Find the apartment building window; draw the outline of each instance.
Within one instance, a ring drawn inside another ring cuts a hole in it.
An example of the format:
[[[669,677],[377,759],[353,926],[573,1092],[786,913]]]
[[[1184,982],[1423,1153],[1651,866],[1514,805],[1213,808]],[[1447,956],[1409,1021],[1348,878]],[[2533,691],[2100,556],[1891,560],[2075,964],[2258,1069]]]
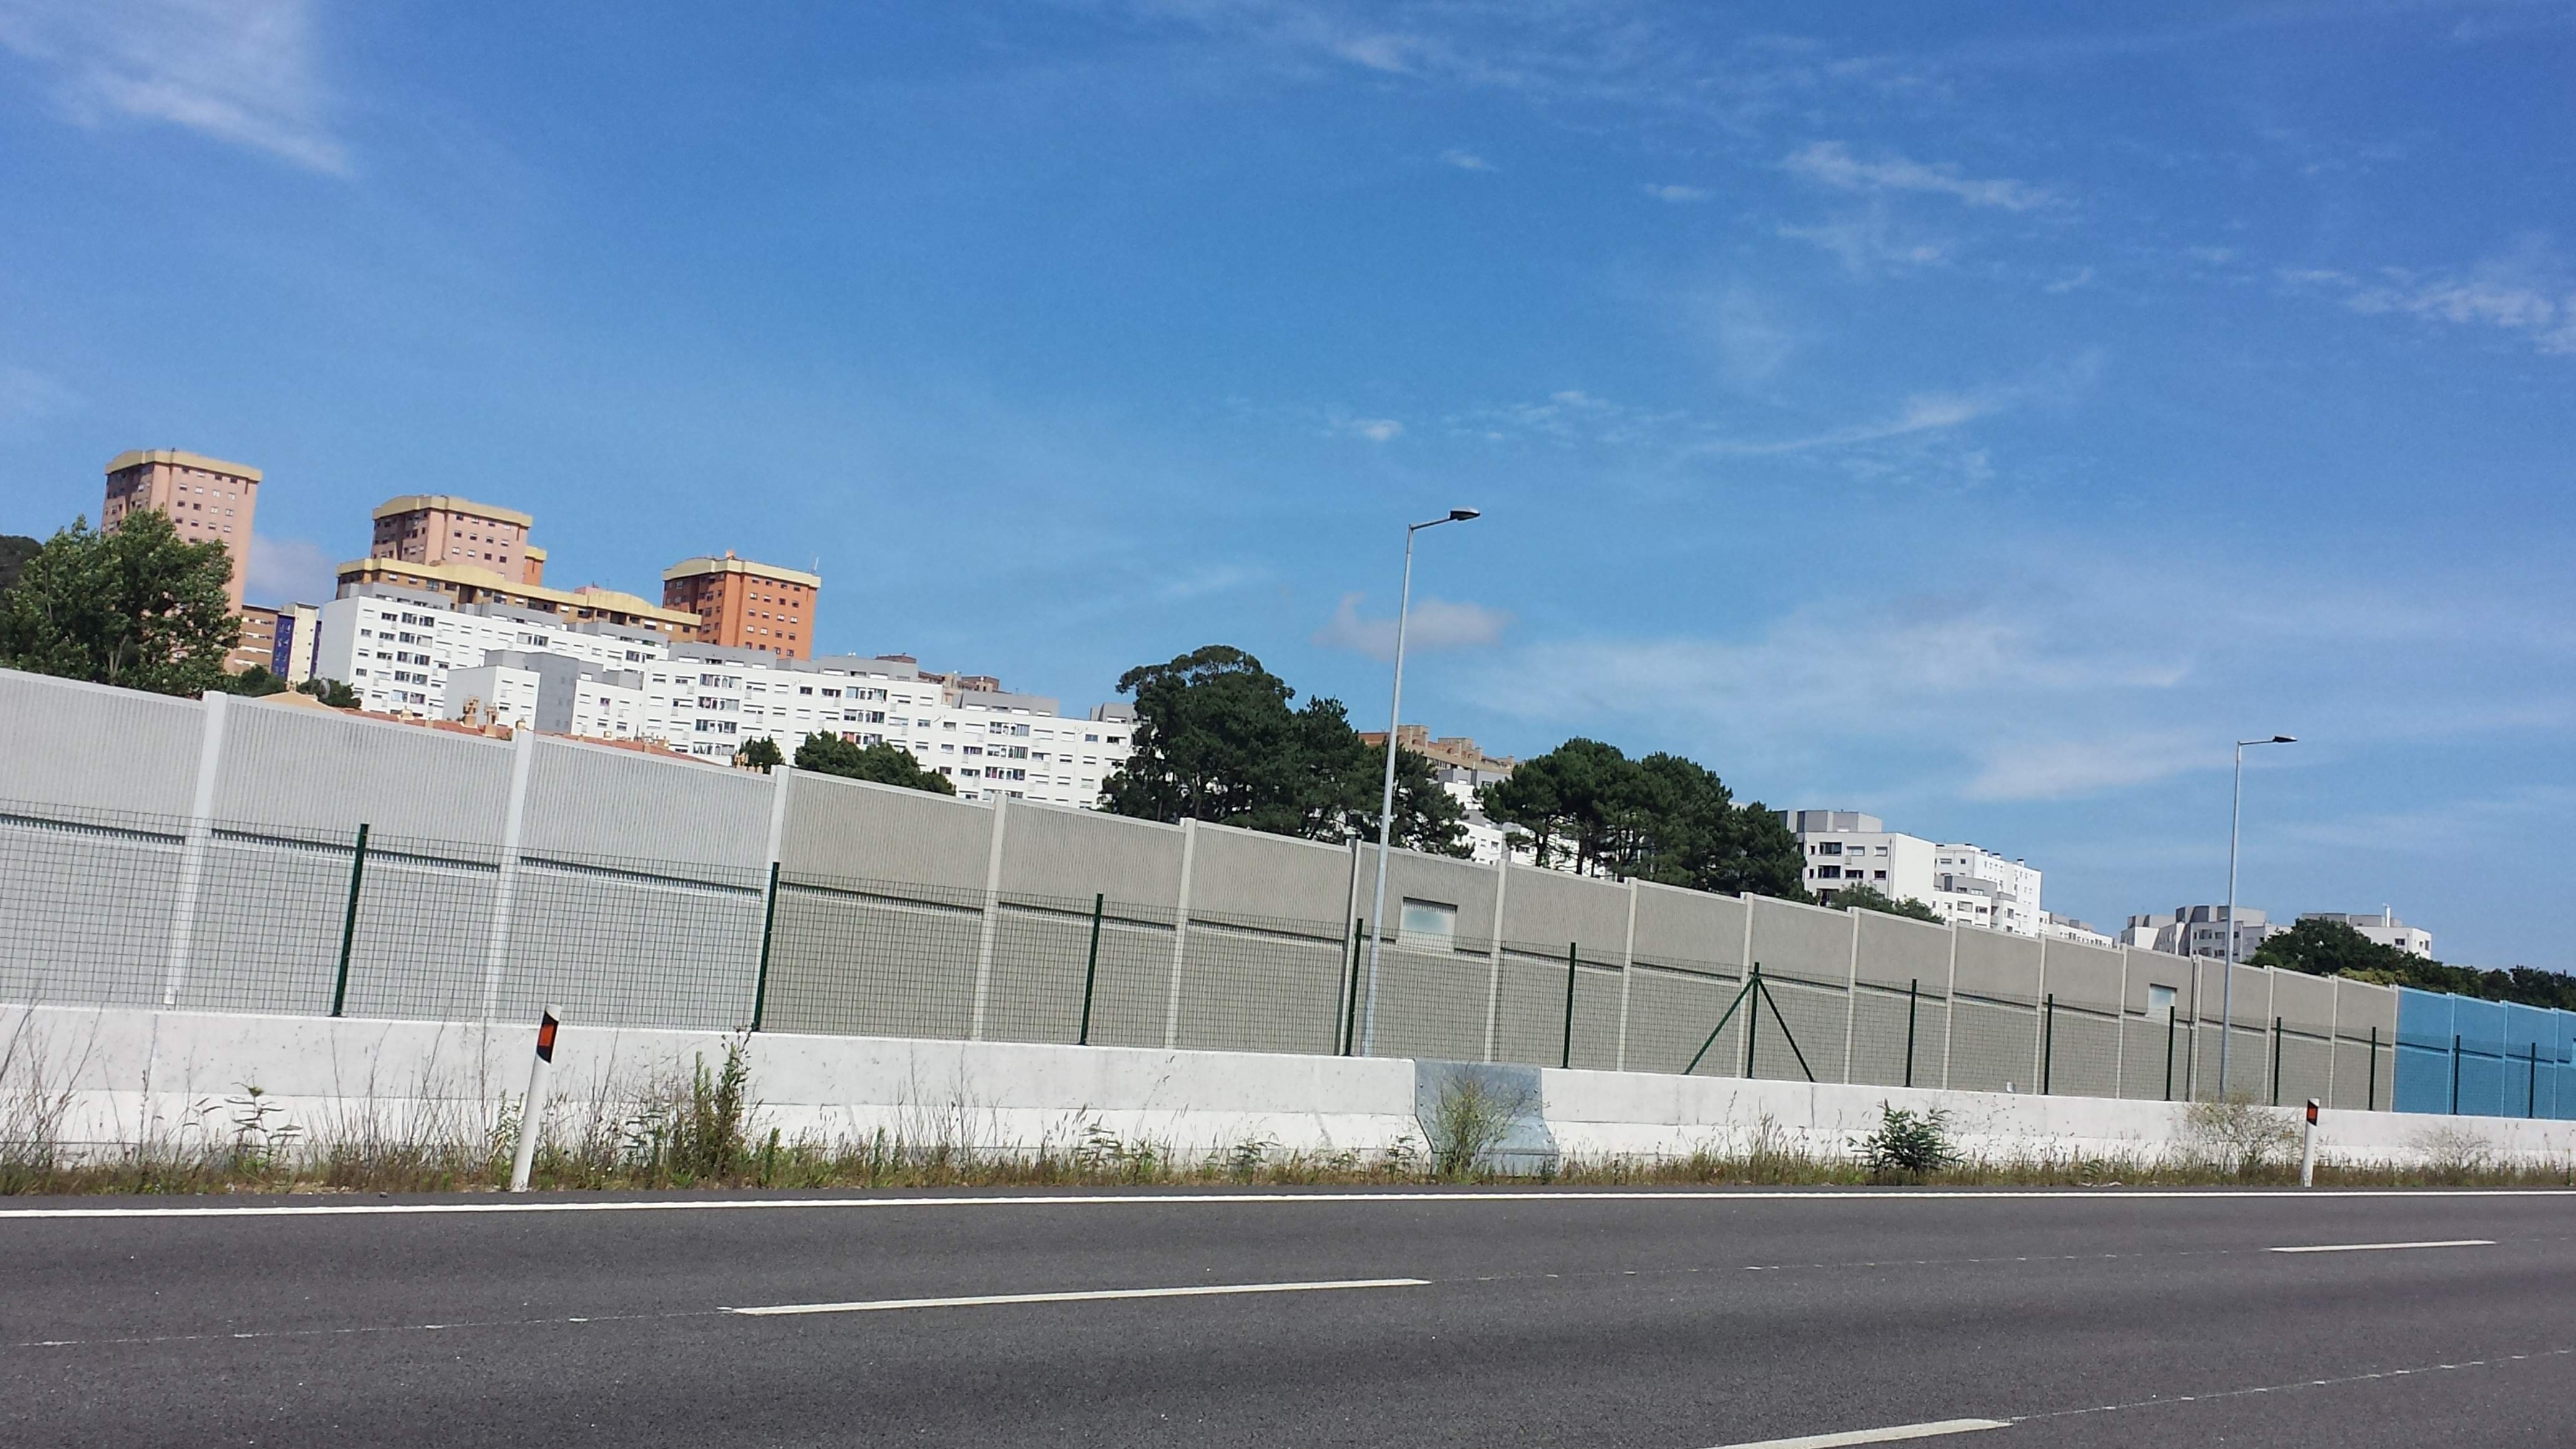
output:
[[[1840,865],[1816,867],[1816,876],[1821,879],[1840,879],[1843,873]]]

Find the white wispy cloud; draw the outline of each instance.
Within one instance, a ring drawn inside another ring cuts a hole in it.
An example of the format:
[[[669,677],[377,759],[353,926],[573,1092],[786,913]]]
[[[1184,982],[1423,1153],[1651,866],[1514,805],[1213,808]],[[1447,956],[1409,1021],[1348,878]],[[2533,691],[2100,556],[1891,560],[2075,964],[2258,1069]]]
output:
[[[1378,443],[1388,442],[1406,433],[1405,425],[1398,419],[1350,417],[1334,419],[1329,430],[1337,436],[1355,437]]]
[[[2078,290],[2091,284],[2095,279],[2096,273],[2094,268],[2088,265],[2080,267],[2073,272],[2044,284],[2042,291],[2052,294],[2063,294]]]
[[[1165,580],[1154,592],[1158,599],[1168,602],[1180,602],[1220,595],[1266,581],[1273,576],[1271,569],[1264,565],[1228,562],[1209,564],[1186,570]]]
[[[1505,651],[1473,681],[1479,702],[1503,712],[1586,732],[1637,727],[1775,788],[1895,790],[1949,800],[2027,801],[2091,798],[2228,766],[2232,738],[2275,731],[2300,735],[2308,752],[2576,729],[2576,632],[2549,622],[2568,601],[2565,583],[2524,577],[2416,579],[2393,597],[2386,580],[2273,567],[2255,574],[2222,563],[2133,565],[2027,538],[1990,556],[1957,559],[1958,592],[1937,596],[1894,594],[1855,574],[1812,601],[1742,629],[1645,637],[1567,637]],[[1869,778],[1855,778],[1850,759],[1865,759]]]
[[[1476,153],[1458,148],[1452,148],[1442,152],[1439,158],[1443,163],[1458,169],[1479,172],[1491,172],[1498,170],[1492,163]]]
[[[1781,164],[1791,172],[1836,189],[1855,192],[1894,191],[1945,194],[1971,206],[1999,208],[2010,211],[2029,211],[2057,204],[2047,191],[2015,179],[1969,179],[1958,174],[1957,168],[1944,164],[1927,164],[1892,155],[1876,160],[1862,160],[1842,142],[1815,141],[1791,153]]]
[[[1940,263],[1948,259],[1948,246],[1900,228],[1882,207],[1875,207],[1812,226],[1781,225],[1776,231],[1782,238],[1809,242],[1839,259],[1846,273],[1858,277],[1875,277]]]
[[[2460,271],[2429,271],[2387,266],[2365,277],[2337,269],[2285,269],[2274,274],[2291,287],[2341,293],[2344,306],[2367,315],[2404,315],[2430,322],[2491,328],[2523,336],[2544,354],[2576,354],[2576,272],[2547,235],[2529,232],[2504,251]]]
[[[1928,432],[1953,429],[2004,409],[2010,399],[2003,393],[1966,394],[1929,392],[1907,397],[1892,416],[1878,421],[1790,438],[1766,441],[1714,440],[1695,445],[1690,451],[1704,455],[1768,456],[1846,447]]]
[[[11,365],[0,365],[0,423],[18,423],[39,421],[63,411],[74,403],[76,397],[68,388],[49,376],[28,368]]]
[[[94,125],[116,117],[178,125],[232,143],[256,148],[320,173],[347,174],[349,153],[327,123],[332,98],[321,76],[313,0],[7,0],[0,4],[0,45],[49,74],[57,102],[74,121]]]
[[[336,587],[335,568],[338,561],[317,543],[302,539],[272,537],[255,533],[251,540],[245,583],[247,592],[258,599],[282,602],[318,601],[330,598]]]
[[[1644,187],[1645,194],[1655,199],[1678,204],[1702,202],[1711,199],[1715,193],[1705,188],[1679,184],[1649,184]]]
[[[1405,636],[1407,652],[1492,646],[1500,641],[1513,616],[1475,604],[1426,597],[1411,605]],[[1397,628],[1394,617],[1362,618],[1358,612],[1363,593],[1344,593],[1331,619],[1311,637],[1319,647],[1353,650],[1381,662],[1393,659]]]

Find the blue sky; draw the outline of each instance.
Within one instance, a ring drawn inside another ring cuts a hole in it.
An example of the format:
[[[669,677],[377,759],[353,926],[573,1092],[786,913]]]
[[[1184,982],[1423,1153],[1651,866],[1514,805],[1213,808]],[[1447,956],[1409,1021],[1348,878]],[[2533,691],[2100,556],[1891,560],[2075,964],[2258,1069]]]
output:
[[[913,653],[1088,705],[1129,665],[1224,641],[1377,718],[1403,522],[1472,502],[1487,518],[1425,536],[1407,718],[1525,755],[1579,733],[1702,759],[1750,799],[1874,810],[1896,828],[2024,855],[2047,872],[2047,904],[2101,923],[2223,893],[2231,739],[2296,733],[2249,768],[2243,899],[2278,912],[2394,906],[2453,960],[2575,967],[2563,880],[2572,729],[2569,461],[2576,456],[2576,157],[2568,141],[2576,14],[2567,3],[1938,7],[1208,0],[992,5],[529,8],[262,0],[0,0],[0,530],[41,534],[97,508],[103,463],[128,446],[184,446],[266,468],[253,598],[317,597],[387,495],[448,490],[533,511],[554,581],[652,590],[668,562],[710,549],[822,568],[825,648]]]

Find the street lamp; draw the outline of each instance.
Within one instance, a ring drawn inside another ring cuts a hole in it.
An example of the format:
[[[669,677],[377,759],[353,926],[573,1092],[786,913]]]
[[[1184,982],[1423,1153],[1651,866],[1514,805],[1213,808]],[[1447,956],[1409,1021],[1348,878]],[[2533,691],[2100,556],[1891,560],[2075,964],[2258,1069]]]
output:
[[[1373,906],[1370,921],[1371,940],[1367,988],[1359,1055],[1369,1055],[1373,1049],[1375,1008],[1384,931],[1386,889],[1396,777],[1397,737],[1400,726],[1403,660],[1415,534],[1425,529],[1447,523],[1473,520],[1481,515],[1475,508],[1453,508],[1444,517],[1407,526],[1394,661],[1393,699],[1387,740]]]
[[[2226,919],[2225,969],[2222,979],[2222,1026],[2219,1057],[2218,1094],[2221,1101],[2227,1099],[2229,1049],[2232,1033],[2232,986],[2237,944],[2236,900],[2238,847],[2241,813],[2244,749],[2253,746],[2294,743],[2295,737],[2277,734],[2269,738],[2237,741],[2235,751],[2235,779],[2231,817],[2230,859]]]

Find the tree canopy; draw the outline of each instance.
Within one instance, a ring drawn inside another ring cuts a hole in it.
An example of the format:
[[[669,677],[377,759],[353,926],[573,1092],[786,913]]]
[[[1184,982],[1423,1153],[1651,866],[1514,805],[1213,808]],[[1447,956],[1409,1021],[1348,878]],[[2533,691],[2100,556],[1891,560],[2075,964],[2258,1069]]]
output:
[[[2327,976],[2341,976],[2383,985],[2398,985],[2489,1000],[2576,1011],[2576,977],[2523,966],[2495,969],[2450,965],[2373,941],[2345,922],[2310,918],[2296,921],[2288,931],[2269,937],[2247,959],[2247,963]]]
[[[1339,700],[1318,696],[1292,708],[1295,691],[1250,654],[1230,646],[1210,645],[1162,664],[1137,666],[1120,677],[1118,691],[1135,697],[1137,717],[1131,757],[1104,783],[1103,806],[1113,813],[1171,823],[1192,819],[1329,842],[1376,838],[1386,755],[1357,737]],[[1392,841],[1398,846],[1440,854],[1464,855],[1464,807],[1441,786],[1428,760],[1399,749]]]
[[[765,736],[748,741],[738,749],[733,762],[736,767],[767,773],[786,761],[783,753],[774,738]]]
[[[1839,908],[1846,907],[1880,912],[1940,924],[1943,919],[1931,905],[1917,898],[1895,899],[1871,885],[1846,886],[1831,893],[1829,904]]]
[[[954,796],[955,785],[947,777],[920,765],[908,750],[881,742],[863,747],[828,734],[809,734],[795,753],[794,768]]]
[[[40,541],[30,537],[0,534],[0,592],[5,592],[14,585],[25,564],[41,547]]]
[[[1796,840],[1775,812],[1759,802],[1738,806],[1719,776],[1688,758],[1661,752],[1632,760],[1613,745],[1579,737],[1518,765],[1509,777],[1485,788],[1481,800],[1485,812],[1528,848],[1541,866],[1568,862],[1582,874],[1628,877],[1722,893],[1749,892],[1795,900],[1808,899],[1801,883],[1803,859]]]
[[[289,691],[290,686],[287,680],[274,674],[264,666],[253,665],[239,673],[224,676],[216,687],[232,694],[253,697],[261,697]]]
[[[84,518],[56,534],[27,558],[15,585],[0,595],[0,666],[174,695],[195,695],[223,686],[225,656],[238,640],[241,622],[230,610],[227,589],[233,565],[222,543],[184,543],[164,514],[146,509],[129,515],[115,531],[92,531]]]

